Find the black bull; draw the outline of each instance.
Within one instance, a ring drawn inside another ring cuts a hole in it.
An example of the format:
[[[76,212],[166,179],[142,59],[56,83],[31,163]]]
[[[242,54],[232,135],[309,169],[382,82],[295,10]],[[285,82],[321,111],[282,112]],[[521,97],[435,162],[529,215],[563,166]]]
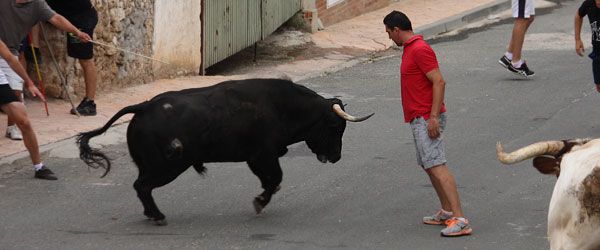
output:
[[[287,80],[275,79],[249,79],[223,82],[214,86],[163,93],[147,101],[124,108],[114,115],[102,128],[79,134],[77,142],[80,150],[80,157],[88,166],[96,168],[101,167],[106,169],[103,178],[110,170],[111,162],[100,150],[90,148],[89,139],[105,132],[118,119],[125,114],[134,113],[127,131],[127,141],[130,154],[139,170],[138,178],[133,185],[144,208],[144,214],[159,225],[166,223],[165,217],[159,210],[151,194],[154,188],[168,184],[192,165],[198,173],[203,174],[205,170],[203,163],[212,162],[239,162],[246,161],[250,169],[260,180],[264,191],[252,201],[258,214],[269,202],[273,194],[278,191],[282,176],[279,160],[287,151],[287,146],[304,140],[320,162],[337,162],[341,157],[342,137],[346,124],[346,120],[357,122],[368,119],[372,114],[358,119],[344,112],[342,101],[336,98],[326,99],[310,89]]]

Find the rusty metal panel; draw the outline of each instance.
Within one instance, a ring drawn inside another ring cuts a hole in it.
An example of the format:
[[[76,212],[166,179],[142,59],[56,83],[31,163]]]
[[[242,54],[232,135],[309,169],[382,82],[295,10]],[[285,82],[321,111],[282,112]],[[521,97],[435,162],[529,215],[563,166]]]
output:
[[[216,63],[244,48],[247,47],[247,30],[246,26],[247,20],[247,0],[206,0],[204,8],[203,37],[204,37],[203,46],[203,66],[207,67]]]
[[[203,0],[202,41],[202,70],[246,48],[263,39],[274,31],[297,12],[301,9],[301,0]]]
[[[248,0],[248,20],[247,24],[248,29],[247,44],[251,45],[258,41],[262,40],[262,24],[261,17],[262,19],[261,12],[262,0]]]

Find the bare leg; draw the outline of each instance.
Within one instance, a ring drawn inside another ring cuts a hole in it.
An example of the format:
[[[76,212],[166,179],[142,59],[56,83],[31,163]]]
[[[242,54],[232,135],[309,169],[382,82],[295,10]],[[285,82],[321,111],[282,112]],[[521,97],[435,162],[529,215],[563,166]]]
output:
[[[438,180],[434,178],[431,174],[428,173],[428,175],[432,184],[441,204],[441,208],[445,210],[446,211],[453,211],[449,201],[443,190],[441,185]]]
[[[16,90],[14,90],[15,94],[21,103],[23,101],[22,96],[22,91]],[[13,119],[9,116],[8,115],[7,122],[7,126],[11,126],[15,124],[15,120],[14,122]]]
[[[84,79],[86,87],[86,97],[91,100],[94,100],[96,92],[97,73],[94,61],[94,59],[79,59],[80,64],[82,67],[84,75]]]
[[[24,104],[20,102],[12,102],[1,106],[2,110],[6,113],[8,117],[16,123],[18,127],[21,131],[23,136],[23,141],[30,155],[33,164],[35,165],[41,163],[41,155],[40,155],[38,142],[36,136],[26,112]]]
[[[513,28],[511,39],[508,46],[507,51],[513,54],[513,58],[512,61],[515,62],[521,60],[523,43],[524,43],[524,38],[527,31],[534,19],[534,16],[530,16],[529,18],[516,18]]]
[[[451,211],[455,217],[464,217],[461,207],[460,201],[457,189],[455,180],[452,174],[445,164],[430,168],[425,170],[430,178],[435,189],[438,194],[439,199],[443,209],[447,211]]]

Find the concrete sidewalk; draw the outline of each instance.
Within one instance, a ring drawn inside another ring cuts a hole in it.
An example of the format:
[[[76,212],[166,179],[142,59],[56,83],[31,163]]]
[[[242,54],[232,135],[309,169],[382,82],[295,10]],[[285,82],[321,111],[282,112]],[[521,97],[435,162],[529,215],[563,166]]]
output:
[[[310,57],[299,57],[294,60],[262,67],[255,67],[249,74],[222,76],[197,76],[166,80],[159,80],[139,86],[105,92],[97,94],[98,115],[93,117],[78,117],[69,114],[70,106],[67,101],[54,99],[49,101],[50,116],[46,116],[43,104],[36,100],[26,100],[28,113],[38,137],[42,152],[50,150],[59,142],[73,138],[77,133],[94,129],[100,127],[121,108],[149,99],[162,92],[181,89],[208,86],[225,80],[264,76],[288,75],[295,81],[343,67],[359,57],[390,48],[393,44],[388,38],[382,23],[382,18],[392,10],[404,11],[411,19],[416,32],[429,36],[455,29],[477,20],[490,19],[490,15],[510,8],[510,0],[402,0],[387,7],[331,26],[314,34],[309,34],[311,45],[324,53]],[[29,166],[28,155],[22,141],[12,141],[2,136],[0,140],[0,173],[4,164],[11,164],[20,159],[19,165]],[[0,115],[0,132],[4,133],[6,129],[6,115]],[[121,117],[120,123],[128,121],[132,116]],[[344,53],[342,48],[353,53]]]

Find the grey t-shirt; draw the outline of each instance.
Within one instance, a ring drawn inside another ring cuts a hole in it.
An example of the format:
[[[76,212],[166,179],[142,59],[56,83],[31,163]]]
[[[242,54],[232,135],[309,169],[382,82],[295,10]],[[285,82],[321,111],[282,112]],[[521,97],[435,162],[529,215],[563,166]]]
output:
[[[17,4],[15,0],[0,0],[0,38],[8,47],[14,55],[18,55],[18,51],[20,43],[34,25],[39,22],[47,21],[56,14],[47,4],[44,0],[31,0],[22,4]]]

